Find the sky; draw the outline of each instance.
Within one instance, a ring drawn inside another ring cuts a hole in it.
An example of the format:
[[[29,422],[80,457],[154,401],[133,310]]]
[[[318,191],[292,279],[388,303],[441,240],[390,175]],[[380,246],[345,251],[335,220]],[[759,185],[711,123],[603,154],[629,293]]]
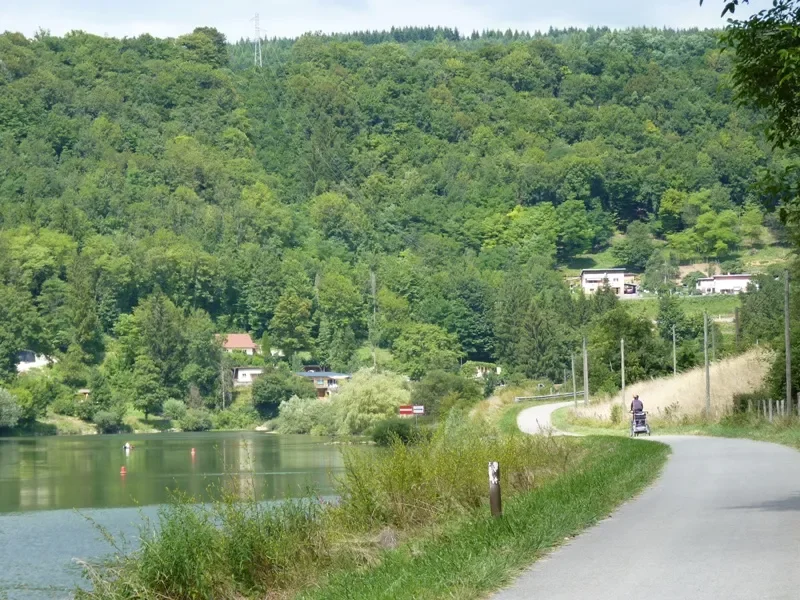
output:
[[[327,33],[371,29],[387,29],[393,26],[457,26],[463,33],[486,29],[546,30],[550,27],[567,27],[608,26],[614,28],[645,26],[680,28],[724,26],[726,20],[720,17],[723,0],[709,0],[701,7],[697,0],[220,0],[0,0],[0,30],[19,31],[29,37],[41,28],[58,35],[77,29],[100,35],[120,37],[147,33],[159,37],[173,37],[189,32],[198,26],[215,26],[231,40],[254,36],[253,16],[259,12],[262,31],[269,37],[294,37],[310,31]],[[766,0],[753,0],[754,8],[767,4]]]

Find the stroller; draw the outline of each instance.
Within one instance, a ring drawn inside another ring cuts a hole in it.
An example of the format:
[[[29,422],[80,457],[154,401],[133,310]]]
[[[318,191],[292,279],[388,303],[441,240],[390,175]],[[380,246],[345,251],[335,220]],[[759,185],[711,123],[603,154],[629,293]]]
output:
[[[636,437],[641,434],[646,433],[649,437],[651,434],[650,428],[647,422],[647,412],[643,411],[637,411],[632,413],[630,433],[630,437]]]

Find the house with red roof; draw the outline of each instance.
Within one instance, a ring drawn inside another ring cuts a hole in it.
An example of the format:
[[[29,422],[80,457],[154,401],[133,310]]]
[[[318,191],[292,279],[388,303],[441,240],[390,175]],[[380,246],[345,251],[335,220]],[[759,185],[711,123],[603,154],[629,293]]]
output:
[[[248,355],[253,355],[260,352],[258,345],[254,343],[250,335],[246,333],[230,333],[226,334],[218,334],[217,338],[222,340],[222,349],[229,353],[238,352],[242,352]]]

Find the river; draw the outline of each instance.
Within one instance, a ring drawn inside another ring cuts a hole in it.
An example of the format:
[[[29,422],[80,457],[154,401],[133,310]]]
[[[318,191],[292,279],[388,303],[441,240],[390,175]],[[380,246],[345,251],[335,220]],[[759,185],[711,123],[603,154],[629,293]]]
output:
[[[254,490],[260,500],[276,500],[301,496],[309,486],[322,495],[331,493],[331,476],[342,469],[340,450],[322,439],[305,436],[283,436],[246,432],[206,432],[144,435],[7,438],[0,438],[0,598],[11,600],[33,600],[71,597],[71,591],[81,581],[76,559],[96,559],[112,551],[91,520],[134,544],[143,516],[151,518],[175,491],[184,492],[200,502],[210,499],[210,489],[219,488],[240,493]],[[135,446],[129,453],[122,449],[127,440]]]

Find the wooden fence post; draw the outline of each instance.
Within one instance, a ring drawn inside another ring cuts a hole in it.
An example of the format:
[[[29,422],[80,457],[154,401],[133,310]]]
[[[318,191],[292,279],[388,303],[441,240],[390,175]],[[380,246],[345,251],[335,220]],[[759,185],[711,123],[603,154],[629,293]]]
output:
[[[769,421],[772,422],[773,420],[773,401],[771,398],[769,401]]]
[[[500,481],[500,470],[499,463],[495,461],[488,463],[490,502],[491,515],[494,517],[498,517],[502,516],[502,507]]]

